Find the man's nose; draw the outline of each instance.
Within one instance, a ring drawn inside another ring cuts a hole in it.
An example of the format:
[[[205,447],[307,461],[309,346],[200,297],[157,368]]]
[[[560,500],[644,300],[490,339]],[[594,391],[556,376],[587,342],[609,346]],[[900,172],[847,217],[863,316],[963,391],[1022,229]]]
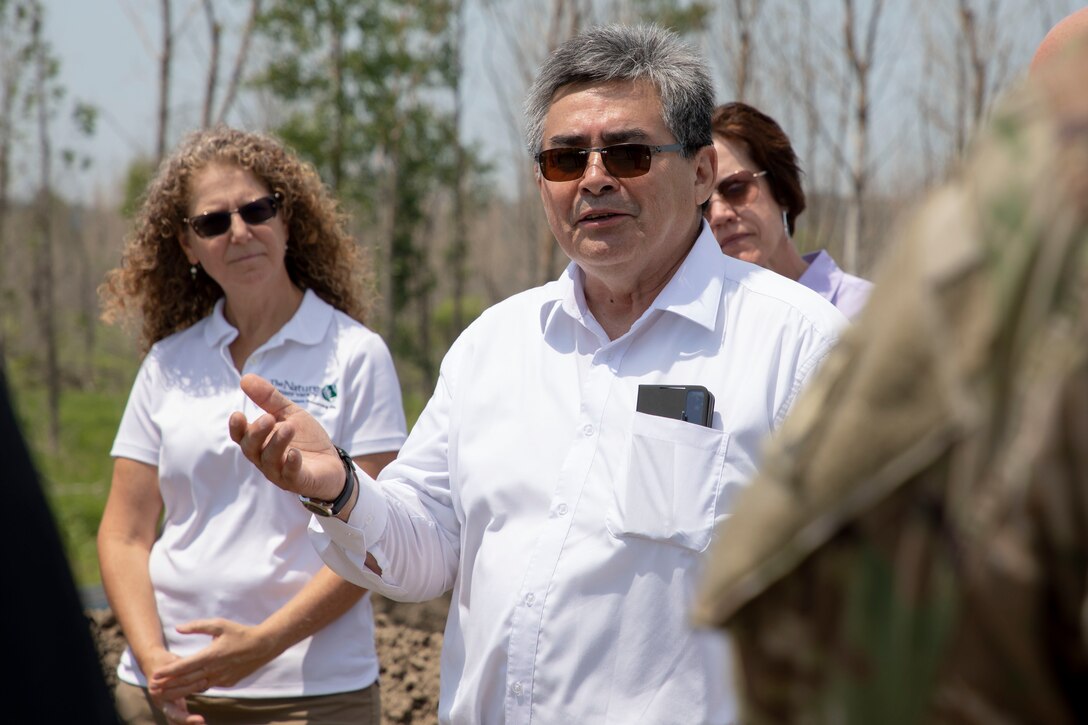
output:
[[[610,173],[605,165],[603,155],[598,151],[591,151],[587,158],[587,165],[581,180],[581,186],[596,195],[616,187],[615,177]]]

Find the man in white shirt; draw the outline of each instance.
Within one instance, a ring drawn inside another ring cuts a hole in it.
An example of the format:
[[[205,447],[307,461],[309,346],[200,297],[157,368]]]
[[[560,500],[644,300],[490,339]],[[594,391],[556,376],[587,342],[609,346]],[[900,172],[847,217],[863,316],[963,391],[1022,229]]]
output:
[[[489,309],[459,337],[444,360],[437,389],[396,460],[374,481],[359,471],[346,471],[319,425],[255,375],[243,378],[243,390],[269,414],[248,423],[240,412],[230,418],[231,435],[272,482],[301,495],[319,513],[311,523],[312,542],[328,565],[347,579],[396,600],[425,600],[453,590],[443,649],[439,717],[442,722],[728,723],[735,718],[726,642],[716,634],[691,628],[688,617],[714,524],[728,515],[735,495],[755,470],[762,439],[780,423],[795,396],[832,345],[846,319],[817,294],[772,272],[723,255],[700,213],[716,178],[710,123],[714,95],[703,62],[672,34],[653,27],[609,26],[588,31],[559,47],[545,64],[527,102],[528,142],[551,230],[572,262],[557,281],[519,294]],[[717,405],[707,424],[641,411],[639,386],[704,386]]]

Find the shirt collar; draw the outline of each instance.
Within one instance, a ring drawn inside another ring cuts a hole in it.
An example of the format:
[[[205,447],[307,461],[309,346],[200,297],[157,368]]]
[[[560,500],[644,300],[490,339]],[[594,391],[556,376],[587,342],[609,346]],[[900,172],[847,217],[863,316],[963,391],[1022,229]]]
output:
[[[312,291],[307,289],[299,308],[289,321],[260,348],[272,347],[288,341],[293,341],[306,345],[319,344],[324,338],[332,318],[333,308]],[[238,332],[224,316],[225,298],[221,297],[215,304],[204,331],[205,342],[211,347],[223,346],[231,343],[237,336]]]
[[[824,249],[803,255],[803,259],[810,265],[797,281],[803,285],[830,299],[841,284],[843,277],[843,273],[829,254]]]
[[[684,317],[709,330],[714,330],[721,310],[725,257],[706,223],[702,221],[700,234],[680,267],[651,304],[641,321],[653,310],[660,310]],[[588,327],[587,320],[590,316],[584,295],[584,273],[572,260],[557,281],[547,286],[547,296],[542,302],[540,320],[543,333],[560,312]],[[637,321],[632,329],[639,326]]]

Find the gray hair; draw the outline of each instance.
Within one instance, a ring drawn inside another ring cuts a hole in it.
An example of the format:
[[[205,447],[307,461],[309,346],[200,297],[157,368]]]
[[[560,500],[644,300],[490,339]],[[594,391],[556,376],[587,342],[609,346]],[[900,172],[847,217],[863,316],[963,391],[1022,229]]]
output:
[[[561,87],[571,84],[650,80],[660,95],[664,123],[683,147],[683,155],[690,157],[697,150],[712,143],[711,116],[714,104],[713,88],[703,59],[674,33],[654,25],[609,25],[590,29],[564,42],[546,60],[526,99],[525,105],[527,149],[534,158],[542,148],[544,123],[554,95]]]

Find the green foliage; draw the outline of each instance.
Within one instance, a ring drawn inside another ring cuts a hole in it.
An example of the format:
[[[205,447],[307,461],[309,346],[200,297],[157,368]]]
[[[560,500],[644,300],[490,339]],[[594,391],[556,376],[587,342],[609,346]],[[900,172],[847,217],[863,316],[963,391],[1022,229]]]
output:
[[[136,358],[118,353],[100,353],[94,367],[103,371],[103,383],[94,389],[64,389],[60,401],[60,444],[56,454],[48,452],[47,409],[46,391],[40,380],[40,371],[31,358],[11,359],[9,383],[17,416],[38,470],[42,486],[57,522],[76,581],[82,586],[99,582],[95,537],[108,492],[112,469],[109,453],[127,398],[128,388],[135,374]]]
[[[449,113],[434,112],[432,102],[447,85],[444,74],[449,58],[445,1],[331,0],[306,4],[280,0],[269,5],[258,20],[258,30],[278,50],[254,84],[269,91],[291,109],[278,133],[312,162],[339,195],[372,210],[381,202],[382,176],[387,176],[389,159],[403,159],[411,150],[408,145],[419,136],[418,130],[405,130],[404,123],[412,121],[413,114],[427,113],[429,124],[449,124]]]
[[[94,135],[96,129],[98,116],[98,109],[94,105],[83,102],[77,102],[73,108],[72,117],[80,133],[86,136]]]
[[[155,165],[152,159],[145,157],[135,159],[129,163],[125,175],[123,191],[123,197],[120,212],[127,219],[133,218],[141,202],[146,189],[155,171]]]
[[[441,343],[443,351],[448,349],[462,331],[454,325],[454,299],[447,298],[443,300],[436,306],[433,318],[436,342]],[[468,296],[462,299],[462,312],[466,326],[478,317],[487,307],[487,303],[483,298],[476,296]]]
[[[635,5],[642,20],[646,22],[653,22],[681,34],[697,33],[703,30],[714,9],[710,3],[698,2],[682,2],[678,0],[636,0]]]
[[[307,4],[279,0],[266,7],[256,26],[276,52],[255,83],[277,97],[289,113],[277,133],[314,165],[346,205],[357,209],[360,227],[385,237],[362,240],[374,247],[388,248],[389,316],[384,331],[397,361],[417,368],[423,388],[430,390],[435,374],[428,310],[436,281],[430,266],[430,243],[440,201],[451,197],[461,176],[480,173],[478,166],[460,170],[457,151],[460,141],[452,108],[459,78],[457,16],[461,6],[448,0],[327,0]]]
[[[418,418],[429,399],[429,395],[424,394],[414,386],[404,390],[402,395],[406,418],[407,426],[409,431],[413,428]]]

